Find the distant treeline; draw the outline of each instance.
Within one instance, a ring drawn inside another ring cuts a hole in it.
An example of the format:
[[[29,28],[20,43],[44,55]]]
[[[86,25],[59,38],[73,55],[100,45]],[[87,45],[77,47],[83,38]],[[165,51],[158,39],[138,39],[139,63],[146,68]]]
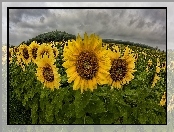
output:
[[[64,31],[65,32],[57,31],[58,30],[46,33],[41,34],[31,39],[27,40],[29,41],[24,42],[26,41],[21,42],[24,43],[28,45],[32,42],[35,41],[37,41],[37,43],[45,43],[53,41],[57,42],[64,41],[62,40],[66,41],[70,39],[76,39],[76,36],[71,34],[69,34]]]
[[[137,47],[148,48],[158,50],[159,50],[158,47],[155,48],[144,44],[131,42],[129,41],[116,40],[112,39],[103,39],[103,42],[106,43],[111,43],[122,44],[126,45],[137,46],[135,47],[139,46]]]
[[[24,41],[20,43],[24,43],[28,45],[32,42],[35,41],[37,41],[37,43],[45,43],[53,41],[55,42],[66,41],[70,39],[76,39],[76,36],[65,32],[59,31],[56,30],[56,31],[49,32],[38,35],[35,37],[30,39],[25,42],[26,41]],[[158,47],[155,48],[144,44],[131,42],[129,41],[116,40],[112,39],[103,39],[103,42],[106,43],[112,43],[121,44],[135,46],[146,48],[154,49],[157,50],[161,50],[159,49],[158,48]],[[14,47],[12,44],[10,47]]]

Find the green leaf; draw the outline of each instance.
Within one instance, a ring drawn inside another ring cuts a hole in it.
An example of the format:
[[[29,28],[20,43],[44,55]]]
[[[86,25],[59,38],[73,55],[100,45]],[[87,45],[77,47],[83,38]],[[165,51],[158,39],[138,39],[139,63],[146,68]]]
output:
[[[59,109],[62,109],[62,102],[64,99],[68,91],[68,89],[66,88],[60,88],[62,89],[58,89],[53,97],[52,104],[53,104],[55,109],[55,113],[59,111]]]
[[[45,114],[46,122],[47,120],[50,124],[53,120],[53,105],[52,105],[49,103],[47,103],[46,108]]]
[[[84,124],[84,119],[82,118],[76,118],[75,122],[72,124]]]
[[[76,117],[79,118],[83,117],[85,115],[85,111],[83,110],[79,110],[81,111],[75,111],[76,113]]]
[[[114,115],[115,114],[111,113],[107,112],[109,113],[103,113],[103,115],[100,119],[100,124],[110,124],[114,123]]]
[[[84,124],[93,124],[94,123],[92,118],[89,116],[85,116],[84,119]]]
[[[139,113],[138,119],[141,125],[142,124],[146,124],[147,116],[144,116],[144,114]]]
[[[32,124],[37,124],[38,116],[37,109],[38,111],[38,105],[34,102],[31,109],[31,112]]]
[[[41,90],[40,99],[41,97],[41,99],[45,97],[45,91]]]
[[[89,102],[91,97],[91,93],[88,91],[81,94],[80,91],[76,91],[75,96],[74,104],[75,108],[76,116],[79,118],[84,115],[85,111],[84,113],[84,108],[86,107]]]
[[[124,93],[127,95],[137,95],[137,90],[133,89],[126,89]]]
[[[86,109],[85,107],[86,112],[91,113],[95,113],[93,114],[97,113],[101,113],[106,111],[105,110],[104,103],[98,98],[100,97],[98,97],[94,95],[93,95],[90,102],[89,103],[86,107]]]
[[[74,104],[70,104],[68,108],[65,110],[66,116],[67,117],[71,118],[71,117],[75,116],[76,112],[75,114],[75,108]],[[78,115],[77,118],[81,117],[83,115]],[[83,112],[83,114],[84,114],[84,113]]]

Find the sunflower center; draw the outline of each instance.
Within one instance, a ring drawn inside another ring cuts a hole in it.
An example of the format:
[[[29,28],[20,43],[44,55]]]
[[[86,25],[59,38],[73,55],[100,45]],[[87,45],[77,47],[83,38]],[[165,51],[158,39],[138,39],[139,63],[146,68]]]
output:
[[[94,78],[99,68],[98,61],[97,57],[96,56],[93,52],[87,51],[82,51],[78,57],[76,63],[76,70],[80,77],[81,76],[83,79],[88,80],[89,80],[93,78],[93,76]]]
[[[50,82],[53,82],[54,81],[54,77],[53,70],[52,71],[51,67],[48,66],[43,68],[43,73],[44,79]]]
[[[27,48],[24,48],[23,51],[23,55],[26,60],[27,58],[28,60],[29,56]]]
[[[33,48],[32,51],[33,58],[36,59],[37,55],[37,51],[38,49],[37,48]]]
[[[125,76],[127,71],[127,65],[125,60],[121,59],[116,59],[112,61],[112,65],[110,71],[109,70],[110,74],[110,75],[113,80],[114,81],[118,81],[122,80]]]

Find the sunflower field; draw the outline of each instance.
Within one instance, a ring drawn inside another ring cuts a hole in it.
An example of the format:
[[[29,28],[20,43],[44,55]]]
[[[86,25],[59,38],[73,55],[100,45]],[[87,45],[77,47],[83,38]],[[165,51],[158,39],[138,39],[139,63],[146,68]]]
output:
[[[167,119],[166,86],[167,80],[166,52],[160,50],[156,48],[149,47],[144,45],[127,43],[119,43],[113,40],[104,40],[97,35],[84,33],[84,36],[77,35],[77,36],[63,32],[55,31],[36,36],[28,41],[9,48],[8,65],[8,76],[9,122],[11,124],[167,124]],[[172,66],[174,67],[174,62]]]

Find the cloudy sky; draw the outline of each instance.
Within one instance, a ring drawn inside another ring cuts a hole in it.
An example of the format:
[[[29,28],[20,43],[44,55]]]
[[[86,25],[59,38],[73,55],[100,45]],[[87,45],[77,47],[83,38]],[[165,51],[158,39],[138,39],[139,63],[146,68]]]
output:
[[[82,36],[84,32],[91,33],[95,33],[104,38],[129,41],[141,43],[149,45],[154,47],[158,46],[160,49],[165,50],[166,48],[166,9],[101,9],[99,10],[93,9],[41,9],[37,10],[33,9],[11,9],[9,13],[9,43],[15,45],[34,37],[45,32],[48,32],[56,30],[64,31],[76,35],[80,33]],[[80,3],[77,4],[73,3],[43,3],[30,3],[26,4],[22,3],[2,3],[3,9],[3,17],[2,19],[3,35],[2,39],[3,43],[6,43],[6,30],[7,26],[6,19],[7,14],[6,9],[7,6],[16,6],[21,7],[26,6],[44,6],[48,7],[53,6],[114,6],[133,7],[137,6],[142,7],[156,7],[154,6],[168,7],[168,14],[167,18],[168,26],[168,48],[172,48],[172,43],[174,40],[170,34],[174,32],[173,24],[174,18],[172,13],[173,9],[173,3],[124,3],[95,3]]]

